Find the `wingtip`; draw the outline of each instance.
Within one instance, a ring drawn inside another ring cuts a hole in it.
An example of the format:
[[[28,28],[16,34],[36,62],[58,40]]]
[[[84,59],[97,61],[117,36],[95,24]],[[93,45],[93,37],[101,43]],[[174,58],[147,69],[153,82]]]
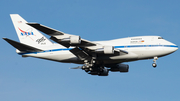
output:
[[[6,40],[8,38],[3,37],[2,39]]]
[[[33,23],[27,23],[25,24],[32,25],[41,25],[39,23],[35,23],[31,22]]]

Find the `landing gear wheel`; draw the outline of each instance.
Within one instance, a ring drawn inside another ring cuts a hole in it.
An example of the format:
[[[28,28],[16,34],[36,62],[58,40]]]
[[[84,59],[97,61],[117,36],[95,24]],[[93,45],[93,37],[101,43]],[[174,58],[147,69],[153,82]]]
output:
[[[89,72],[89,69],[87,68],[85,68],[85,72]]]
[[[93,71],[93,69],[91,68],[89,68],[89,71]]]
[[[158,66],[156,65],[158,64],[154,63],[152,65],[154,68]]]

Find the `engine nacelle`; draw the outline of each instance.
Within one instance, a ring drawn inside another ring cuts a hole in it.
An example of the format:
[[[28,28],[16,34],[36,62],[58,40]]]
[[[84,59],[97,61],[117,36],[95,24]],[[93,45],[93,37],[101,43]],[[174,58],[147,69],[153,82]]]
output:
[[[70,44],[80,44],[81,43],[81,39],[80,36],[70,36]]]
[[[123,64],[118,64],[116,65],[111,67],[110,71],[114,72],[118,71],[123,72],[128,72],[129,70],[129,65]]]
[[[110,54],[114,54],[114,47],[112,46],[104,46],[104,48],[96,49],[95,52],[98,53]]]
[[[98,76],[108,76],[109,70],[108,69],[104,69],[100,72],[99,72]]]
[[[81,37],[79,36],[71,36],[68,38],[61,39],[61,42],[67,42],[71,44],[80,44],[81,42]]]

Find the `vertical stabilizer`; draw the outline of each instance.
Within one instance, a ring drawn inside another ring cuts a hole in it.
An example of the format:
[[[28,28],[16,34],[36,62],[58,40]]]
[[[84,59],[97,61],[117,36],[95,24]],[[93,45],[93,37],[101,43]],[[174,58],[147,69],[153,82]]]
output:
[[[26,24],[27,23],[28,23],[27,21],[23,19],[20,15],[16,14],[10,14],[10,16],[14,25],[16,31],[19,39],[21,43],[22,43],[32,46],[41,46],[52,45],[52,42],[49,40],[37,30],[34,28]]]

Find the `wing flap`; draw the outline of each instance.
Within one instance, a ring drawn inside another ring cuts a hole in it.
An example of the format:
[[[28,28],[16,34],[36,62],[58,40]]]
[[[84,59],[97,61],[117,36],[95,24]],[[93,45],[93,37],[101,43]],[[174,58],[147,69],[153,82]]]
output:
[[[78,48],[74,48],[69,51],[74,54],[76,56],[81,60],[86,60],[90,59],[90,57],[87,53],[82,50]]]

